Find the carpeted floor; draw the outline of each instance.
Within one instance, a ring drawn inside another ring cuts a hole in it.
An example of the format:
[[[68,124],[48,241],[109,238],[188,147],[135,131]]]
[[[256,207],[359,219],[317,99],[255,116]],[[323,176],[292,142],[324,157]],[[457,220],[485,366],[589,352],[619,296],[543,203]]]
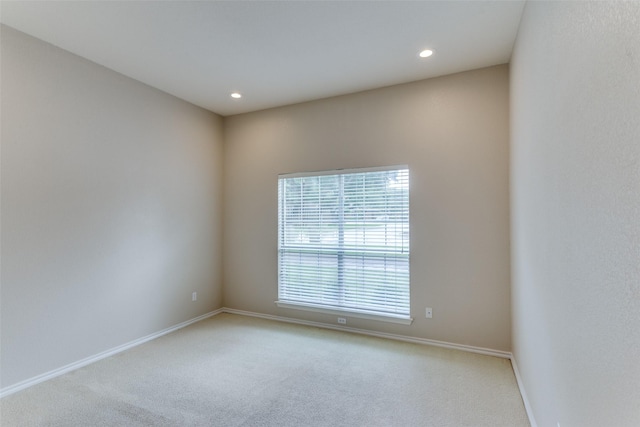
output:
[[[5,426],[401,426],[503,426],[516,427],[529,425],[510,362],[505,359],[434,347],[228,314],[221,314],[109,358],[9,396],[0,401],[0,425]]]

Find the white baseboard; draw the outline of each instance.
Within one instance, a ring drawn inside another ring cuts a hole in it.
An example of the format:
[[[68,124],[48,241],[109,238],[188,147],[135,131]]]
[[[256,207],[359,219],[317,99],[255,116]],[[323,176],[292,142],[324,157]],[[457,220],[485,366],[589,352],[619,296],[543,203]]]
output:
[[[531,427],[538,427],[534,417],[533,411],[527,396],[522,379],[519,372],[515,358],[512,355],[511,360],[512,367],[516,378],[517,383],[526,411]]]
[[[218,309],[157,332],[113,348],[53,370],[4,388],[0,389],[0,398],[4,397],[37,384],[64,374],[124,351],[180,329],[192,324],[223,312],[223,309]]]
[[[503,351],[485,348],[434,340],[380,332],[329,324],[264,314],[228,308],[223,308],[222,311],[226,313],[235,314],[260,318],[323,328],[328,329],[343,331],[384,338],[407,342],[429,345],[446,348],[459,350],[486,355],[509,359],[512,357],[511,353]]]

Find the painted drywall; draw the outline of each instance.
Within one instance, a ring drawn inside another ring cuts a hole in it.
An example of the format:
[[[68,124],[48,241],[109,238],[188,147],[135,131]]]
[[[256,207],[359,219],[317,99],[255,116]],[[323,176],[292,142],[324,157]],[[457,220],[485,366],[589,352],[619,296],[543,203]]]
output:
[[[225,118],[223,250],[224,306],[266,314],[336,324],[335,316],[276,307],[277,297],[277,177],[282,173],[407,164],[410,170],[411,260],[411,312],[415,322],[408,326],[347,317],[347,326],[507,351],[511,350],[510,335],[508,155],[508,67],[504,65],[339,97]],[[433,307],[433,319],[425,319],[426,306]]]
[[[547,427],[640,426],[640,2],[527,2],[511,67],[512,167],[513,351],[537,425]]]
[[[221,235],[222,121],[221,117],[2,25],[1,34],[1,232],[1,384],[3,388],[155,332],[221,307]],[[192,302],[192,292],[198,292],[198,301]]]

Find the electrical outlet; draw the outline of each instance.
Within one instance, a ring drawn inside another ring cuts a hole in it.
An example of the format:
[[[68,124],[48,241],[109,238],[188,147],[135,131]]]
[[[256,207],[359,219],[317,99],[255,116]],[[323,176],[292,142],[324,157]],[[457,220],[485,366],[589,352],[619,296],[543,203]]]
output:
[[[347,322],[346,323],[346,318],[338,317],[338,323],[341,324],[346,324]]]
[[[432,309],[431,307],[427,307],[425,312],[426,318],[432,318]]]
[[[197,292],[193,292],[192,295],[192,301],[196,301],[197,299]]]

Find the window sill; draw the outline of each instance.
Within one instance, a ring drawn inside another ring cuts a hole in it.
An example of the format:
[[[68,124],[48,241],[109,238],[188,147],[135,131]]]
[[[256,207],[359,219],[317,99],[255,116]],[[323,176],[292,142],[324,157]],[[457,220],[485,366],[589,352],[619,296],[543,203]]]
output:
[[[410,325],[413,320],[412,318],[398,317],[390,315],[385,315],[377,314],[365,311],[361,311],[352,309],[348,309],[328,308],[323,306],[296,302],[280,301],[275,301],[276,305],[281,308],[294,309],[299,310],[316,312],[328,314],[366,319],[399,324]]]

